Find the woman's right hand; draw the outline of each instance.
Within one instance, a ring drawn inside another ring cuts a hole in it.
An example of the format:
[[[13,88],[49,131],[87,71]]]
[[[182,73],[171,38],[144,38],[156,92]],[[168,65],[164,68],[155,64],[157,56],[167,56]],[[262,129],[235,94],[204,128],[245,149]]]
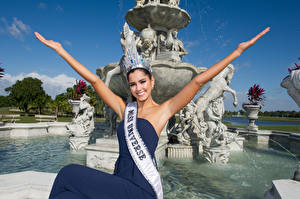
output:
[[[51,40],[47,40],[41,35],[37,32],[34,32],[35,35],[37,39],[41,41],[42,43],[51,48],[57,52],[63,49],[62,45],[58,42]]]

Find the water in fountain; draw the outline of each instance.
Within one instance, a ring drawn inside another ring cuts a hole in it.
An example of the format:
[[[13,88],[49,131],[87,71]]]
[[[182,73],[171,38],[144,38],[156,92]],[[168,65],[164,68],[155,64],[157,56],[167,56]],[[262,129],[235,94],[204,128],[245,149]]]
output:
[[[165,196],[164,198],[169,199],[181,198],[181,199],[204,198],[262,198],[265,190],[271,187],[271,181],[277,179],[284,179],[291,178],[295,169],[295,159],[287,152],[261,146],[251,142],[246,142],[244,148],[246,148],[246,152],[232,152],[229,163],[225,165],[213,164],[208,163],[201,159],[192,161],[176,160],[166,160],[163,166],[159,169],[162,177]],[[28,139],[12,139],[0,140],[0,174],[31,170],[47,172],[58,172],[60,168],[67,164],[74,163],[85,165],[85,152],[70,152],[67,137],[61,136],[50,136],[44,137]]]
[[[291,152],[286,148],[278,142],[270,138],[268,139],[273,142],[283,150],[284,150],[294,158],[295,158],[296,162],[297,160],[298,166],[300,162],[296,155]],[[244,149],[243,148],[235,139],[234,142],[242,149],[243,149],[244,152],[246,150]],[[253,134],[243,134],[238,136],[241,136],[239,137],[246,136],[253,136]]]
[[[247,143],[244,148],[248,149],[244,153],[238,152],[232,152],[229,163],[225,165],[207,163],[201,160],[193,161],[189,161],[167,160],[161,169],[161,173],[163,178],[164,189],[166,198],[172,199],[175,198],[262,198],[264,191],[271,187],[271,181],[275,179],[291,178],[293,174],[295,166],[295,161],[290,155],[283,151],[279,151],[267,148],[260,148],[254,143]]]

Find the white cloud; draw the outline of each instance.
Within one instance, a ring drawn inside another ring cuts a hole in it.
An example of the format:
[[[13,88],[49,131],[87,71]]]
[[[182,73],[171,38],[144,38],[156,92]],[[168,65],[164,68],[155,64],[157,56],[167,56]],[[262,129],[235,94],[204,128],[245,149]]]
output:
[[[5,29],[1,29],[0,33],[4,33],[6,32],[13,36],[14,38],[19,40],[24,41],[24,34],[28,34],[29,33],[31,29],[29,25],[27,25],[20,20],[15,17],[14,16],[13,21],[10,25],[7,21],[6,18],[2,17],[0,20],[4,25],[5,27]]]
[[[0,95],[7,95],[7,94],[4,89],[13,85],[17,80],[21,80],[27,77],[31,77],[40,79],[43,83],[42,85],[47,94],[51,96],[53,98],[58,94],[65,92],[68,87],[72,87],[76,82],[76,80],[74,77],[70,77],[64,74],[61,74],[54,77],[50,77],[46,75],[43,75],[33,72],[28,74],[22,73],[21,73],[15,76],[9,74],[5,74],[3,78],[0,81]]]
[[[22,46],[28,51],[31,51],[31,47],[27,45]]]
[[[44,9],[43,10],[47,9],[47,4],[42,2],[41,1],[38,5],[39,10],[40,9]]]
[[[72,43],[70,41],[66,40],[62,42],[64,43],[63,44],[67,46],[72,46]]]
[[[23,21],[19,20],[15,17],[13,19],[13,24],[14,24],[20,29],[22,29],[20,30],[26,33],[29,33],[30,29],[30,27],[22,22]]]
[[[217,27],[216,30],[217,32],[222,31],[224,30],[228,23],[227,21],[222,22],[218,21],[216,23]]]
[[[184,43],[186,48],[188,48],[199,45],[199,40],[194,40],[196,41],[185,41]]]
[[[251,61],[248,60],[242,63],[236,63],[235,66],[235,70],[237,71],[241,70],[245,68],[247,68],[251,66]]]
[[[63,8],[59,5],[56,6],[56,11],[58,11],[62,12],[63,10]]]

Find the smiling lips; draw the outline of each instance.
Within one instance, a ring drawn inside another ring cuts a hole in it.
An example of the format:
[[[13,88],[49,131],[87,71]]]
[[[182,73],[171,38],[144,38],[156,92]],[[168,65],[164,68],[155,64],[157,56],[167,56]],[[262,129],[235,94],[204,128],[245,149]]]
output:
[[[144,90],[143,92],[135,93],[139,96],[141,96],[145,94]]]

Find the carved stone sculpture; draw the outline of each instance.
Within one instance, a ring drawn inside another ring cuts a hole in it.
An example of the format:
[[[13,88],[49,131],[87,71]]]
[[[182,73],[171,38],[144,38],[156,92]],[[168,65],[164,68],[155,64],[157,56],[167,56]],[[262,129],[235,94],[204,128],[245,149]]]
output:
[[[222,123],[222,118],[225,111],[223,96],[221,96],[216,99],[212,100],[207,108],[204,113],[204,117],[205,121],[207,124],[208,128],[206,132],[207,141],[207,146],[210,147],[222,146],[230,143],[233,141],[229,134],[227,136],[226,129],[227,131],[227,126]]]
[[[156,56],[157,40],[157,38],[156,31],[149,26],[148,27],[148,28],[143,29],[140,34],[140,37],[136,40],[137,42],[137,48],[138,50],[144,58],[146,58],[150,60],[155,60]]]
[[[148,0],[148,3],[160,3],[160,0]]]
[[[210,102],[211,101],[223,95],[224,92],[230,92],[232,95],[234,99],[233,105],[237,107],[237,101],[236,92],[229,87],[232,78],[234,73],[234,69],[233,65],[229,64],[226,68],[215,77],[213,79],[208,89],[207,89],[203,95],[196,100],[197,108],[197,116],[199,120],[199,121],[204,120],[203,113],[208,106]]]
[[[188,104],[180,111],[179,118],[180,121],[177,127],[177,131],[178,129],[180,133],[177,134],[177,139],[180,144],[187,145],[191,145],[191,139],[193,132],[193,123],[194,123],[196,118],[195,117],[196,106],[194,102],[192,101]]]
[[[174,40],[174,42],[172,50],[178,52],[178,53],[181,58],[188,53],[186,49],[185,50],[184,45],[182,41],[177,38],[178,32],[179,31],[173,31],[172,36],[173,34]]]
[[[289,76],[285,77],[282,81],[280,86],[287,89],[287,92],[297,104],[300,108],[300,71],[299,69],[297,70],[292,70]]]
[[[89,102],[91,98],[84,94],[80,99],[79,109],[74,118],[73,118],[71,123],[67,125],[68,131],[70,135],[70,139],[69,144],[70,144],[70,148],[74,150],[78,150],[82,149],[86,146],[87,146],[90,135],[90,134],[94,129],[94,121],[93,117],[94,111],[94,107],[90,106]]]
[[[136,0],[136,7],[141,6],[143,6],[145,2],[145,0]]]
[[[169,1],[168,5],[173,6],[174,6],[178,7],[180,2],[180,0],[169,0]]]
[[[179,62],[181,61],[182,57],[188,53],[186,49],[184,47],[183,42],[179,40],[177,36],[178,32],[176,29],[171,29],[166,32],[161,32],[158,37],[158,42],[157,59],[162,60],[167,60]]]
[[[192,100],[181,112],[178,131],[177,138],[178,142],[184,145],[196,146],[203,149],[203,156],[210,162],[216,162],[225,163],[228,161],[230,148],[228,145],[236,139],[231,133],[227,132],[227,127],[221,122],[225,110],[223,98],[223,95],[225,91],[232,93],[234,100],[234,105],[237,105],[237,99],[235,91],[228,87],[233,76],[234,68],[231,64],[217,76],[213,79],[205,93],[197,99],[195,104]]]

